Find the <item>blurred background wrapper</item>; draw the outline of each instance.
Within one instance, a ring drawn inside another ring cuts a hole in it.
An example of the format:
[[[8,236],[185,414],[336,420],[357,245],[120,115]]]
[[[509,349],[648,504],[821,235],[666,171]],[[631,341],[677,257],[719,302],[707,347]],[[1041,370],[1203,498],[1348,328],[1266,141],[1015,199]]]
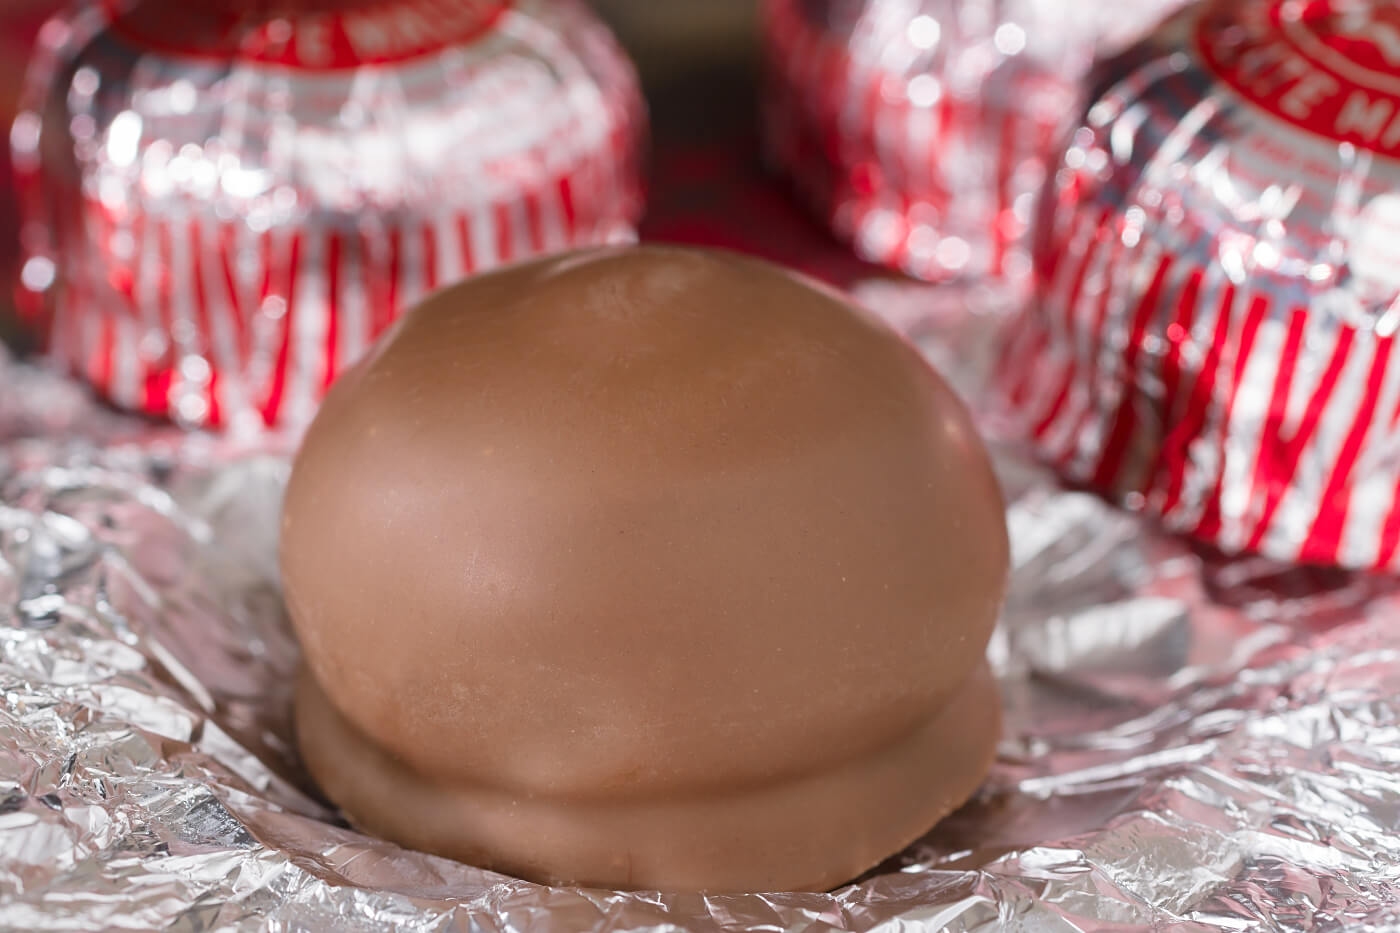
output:
[[[1228,554],[1257,553],[1279,561],[1394,571],[1400,562],[1400,367],[1393,358],[1400,302],[1400,10],[1387,2],[1245,0],[1194,6],[1132,49],[1101,64],[1042,204],[1036,247],[1039,290],[1014,328],[1002,369],[1014,415],[1041,455],[1072,481],[1086,484]]]
[[[1031,280],[1026,241],[1035,199],[1062,123],[1080,94],[1080,82],[1095,54],[1139,35],[1182,0],[1127,0],[1109,5],[1068,0],[763,0],[763,31],[767,64],[765,139],[769,161],[788,174],[813,211],[863,258],[929,281],[974,281],[991,275],[1021,289]]]
[[[0,6],[0,122],[7,134],[17,109],[26,66],[32,46],[44,21],[59,5],[58,0],[11,0]],[[0,342],[16,342],[22,336],[16,331],[11,284],[17,277],[19,252],[18,213],[8,146],[0,144],[0,283]]]
[[[576,246],[632,239],[641,210],[640,157],[646,124],[634,70],[603,24],[578,0],[335,0],[276,0],[248,5],[229,0],[105,0],[83,6],[44,27],[12,137],[22,216],[21,316],[58,360],[117,406],[194,425],[244,429],[304,424],[335,375],[353,362],[400,311],[437,286],[499,264]]]

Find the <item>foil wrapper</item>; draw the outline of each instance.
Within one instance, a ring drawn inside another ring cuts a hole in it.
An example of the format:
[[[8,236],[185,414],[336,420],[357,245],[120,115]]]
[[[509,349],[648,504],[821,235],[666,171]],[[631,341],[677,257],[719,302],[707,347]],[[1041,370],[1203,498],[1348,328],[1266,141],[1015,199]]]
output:
[[[1095,53],[1116,47],[1145,31],[1183,0],[1132,0],[1109,4],[1078,3],[1071,0],[765,0],[762,24],[769,77],[763,124],[769,160],[788,175],[825,222],[862,257],[932,281],[1000,276],[1019,289],[1031,282],[1026,238],[1036,197],[1063,124],[1080,94],[1080,82]]]
[[[1393,624],[1400,597],[1374,577],[1210,561],[1094,495],[1058,488],[1047,472],[1005,445],[996,454],[1009,505],[1014,571],[1009,600],[991,648],[1008,709],[999,759],[978,797],[919,842],[858,881],[832,892],[711,896],[541,887],[403,849],[352,831],[313,795],[297,763],[287,717],[297,649],[282,614],[274,563],[278,505],[287,471],[286,442],[185,435],[95,408],[71,382],[0,359],[0,860],[0,921],[15,929],[623,931],[627,930],[956,931],[1383,930],[1400,925],[1400,630]],[[950,314],[929,346],[947,348],[955,382],[976,388],[986,371],[987,317]]]
[[[635,72],[606,29],[579,0],[208,0],[105,0],[78,6],[42,30],[24,102],[11,136],[24,218],[20,299],[56,358],[120,407],[176,420],[181,425],[251,429],[308,422],[325,388],[400,311],[434,288],[494,265],[571,247],[631,239],[641,208],[639,156],[645,120]]]
[[[1250,0],[1193,7],[1123,55],[1105,61],[1045,195],[1036,248],[1041,287],[1025,318],[1016,322],[1006,365],[1009,403],[1044,458],[1064,473],[1227,553],[1257,552],[1278,560],[1386,570],[1400,568],[1400,371],[1393,348],[1400,312],[1400,133],[1393,115],[1400,104],[1400,15],[1392,3]]]

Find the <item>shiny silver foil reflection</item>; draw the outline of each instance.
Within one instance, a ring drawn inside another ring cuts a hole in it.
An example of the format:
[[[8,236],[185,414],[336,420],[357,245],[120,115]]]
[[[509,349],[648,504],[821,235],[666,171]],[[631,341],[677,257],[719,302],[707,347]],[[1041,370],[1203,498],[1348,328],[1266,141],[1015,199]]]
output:
[[[31,930],[141,929],[530,931],[579,930],[1323,930],[1400,929],[1400,601],[1352,577],[1281,572],[1262,564],[1214,564],[1087,494],[1066,492],[1012,451],[997,454],[1008,494],[1015,567],[1011,596],[993,648],[1008,703],[1007,730],[999,761],[979,797],[924,839],[859,882],[830,893],[705,896],[545,888],[403,849],[352,831],[308,792],[291,743],[287,708],[296,647],[281,613],[274,556],[279,498],[287,468],[285,443],[233,449],[228,442],[171,434],[97,410],[71,384],[6,359],[0,366],[0,928]]]

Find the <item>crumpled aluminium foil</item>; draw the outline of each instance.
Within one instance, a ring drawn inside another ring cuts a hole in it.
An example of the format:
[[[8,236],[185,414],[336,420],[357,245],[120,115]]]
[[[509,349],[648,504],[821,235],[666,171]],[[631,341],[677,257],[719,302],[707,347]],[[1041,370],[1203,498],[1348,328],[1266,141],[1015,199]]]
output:
[[[1088,494],[1063,491],[1012,451],[999,451],[1015,555],[1011,595],[992,651],[1005,687],[1008,726],[999,761],[979,797],[914,846],[856,884],[828,894],[669,895],[544,888],[396,847],[350,830],[306,789],[288,730],[289,688],[297,651],[281,613],[274,556],[279,496],[286,473],[285,441],[239,449],[209,438],[180,436],[94,409],[70,383],[6,360],[0,374],[0,928],[35,930],[144,929],[530,931],[579,930],[1350,930],[1400,928],[1400,627],[1393,622],[1400,603],[1372,580],[1251,564],[1213,564]]]

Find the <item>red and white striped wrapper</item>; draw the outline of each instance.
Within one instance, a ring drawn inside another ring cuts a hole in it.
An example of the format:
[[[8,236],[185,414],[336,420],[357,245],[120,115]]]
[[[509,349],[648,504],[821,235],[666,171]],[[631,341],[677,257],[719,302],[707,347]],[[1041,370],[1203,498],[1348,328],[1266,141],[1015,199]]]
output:
[[[861,257],[931,281],[998,275],[1018,283],[1029,283],[1030,264],[1025,237],[1058,131],[1078,98],[1080,81],[1097,47],[1145,30],[1182,0],[1129,0],[1107,5],[1069,0],[765,0],[762,17],[768,76],[763,129],[767,154],[840,238],[850,241]]]
[[[1400,567],[1400,361],[1393,359],[1400,318],[1400,7],[1372,0],[1233,0],[1186,10],[1146,41],[1100,66],[1090,100],[1047,192],[1035,240],[1040,292],[1029,313],[1011,329],[1003,365],[1013,411],[1045,457],[1065,473],[1228,553],[1255,552],[1277,560],[1383,570]]]
[[[172,418],[185,425],[251,429],[308,422],[329,383],[405,308],[433,289],[479,270],[552,251],[631,238],[642,206],[638,161],[646,122],[634,71],[603,25],[577,0],[203,0],[106,0],[46,25],[12,141],[24,215],[21,295],[55,356],[118,406]]]

